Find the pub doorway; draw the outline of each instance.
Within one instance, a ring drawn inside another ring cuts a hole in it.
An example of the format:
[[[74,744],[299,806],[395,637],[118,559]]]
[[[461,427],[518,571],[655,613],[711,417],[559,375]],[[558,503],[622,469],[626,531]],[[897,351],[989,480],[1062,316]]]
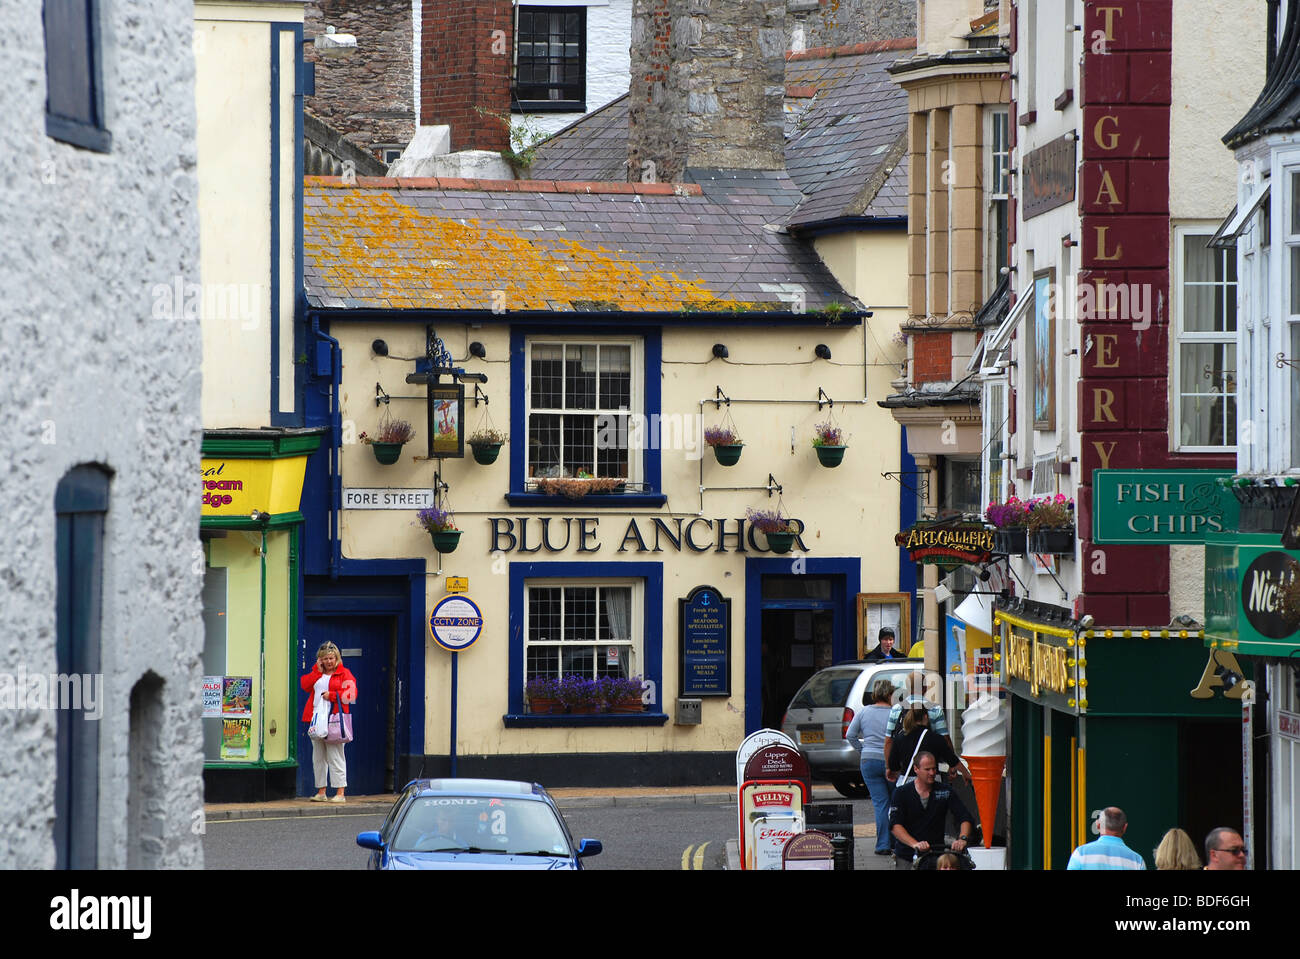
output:
[[[839,601],[836,595],[836,577],[797,575],[763,575],[762,579],[761,632],[762,726],[779,730],[787,706],[802,685],[818,670],[834,664]]]

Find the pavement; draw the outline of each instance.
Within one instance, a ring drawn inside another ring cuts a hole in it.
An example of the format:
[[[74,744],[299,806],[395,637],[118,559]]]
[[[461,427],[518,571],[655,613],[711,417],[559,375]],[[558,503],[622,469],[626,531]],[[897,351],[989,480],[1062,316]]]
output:
[[[735,805],[736,789],[728,787],[703,786],[699,787],[569,787],[547,788],[560,808],[637,807],[688,804],[713,805]],[[380,814],[386,813],[396,798],[395,794],[364,796],[347,795],[345,804],[313,802],[306,797],[251,803],[223,803],[205,804],[204,813],[207,821],[325,816],[374,812]],[[869,801],[854,802],[855,823],[853,828],[856,870],[893,870],[892,857],[874,855],[875,829]],[[740,870],[739,843],[737,837],[726,840],[727,869]],[[813,801],[846,801],[829,786],[814,784]]]

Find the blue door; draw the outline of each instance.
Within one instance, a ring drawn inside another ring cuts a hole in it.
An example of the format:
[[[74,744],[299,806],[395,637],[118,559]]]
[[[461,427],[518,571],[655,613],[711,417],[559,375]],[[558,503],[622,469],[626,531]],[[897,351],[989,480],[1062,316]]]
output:
[[[352,706],[354,741],[346,746],[347,792],[352,795],[373,795],[393,792],[395,711],[394,706],[395,618],[390,616],[308,615],[305,635],[312,637],[302,650],[299,674],[307,673],[314,664],[316,651],[322,642],[331,641],[340,648],[344,665],[354,674],[357,684],[357,701]],[[306,723],[299,723],[299,791],[302,796],[315,791],[311,741],[306,735]],[[308,693],[301,693],[299,710],[307,700]]]

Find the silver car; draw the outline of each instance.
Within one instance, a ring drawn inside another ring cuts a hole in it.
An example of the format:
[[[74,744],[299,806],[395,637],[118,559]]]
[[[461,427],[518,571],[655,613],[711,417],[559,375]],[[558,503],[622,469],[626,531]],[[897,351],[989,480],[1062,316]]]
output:
[[[814,674],[795,695],[788,707],[782,723],[782,731],[792,738],[807,761],[814,777],[830,781],[840,794],[848,798],[865,798],[869,793],[861,778],[859,753],[845,738],[845,733],[856,712],[869,705],[870,692],[878,680],[887,679],[896,687],[903,687],[910,675],[923,670],[924,662],[919,660],[855,661],[827,667]]]

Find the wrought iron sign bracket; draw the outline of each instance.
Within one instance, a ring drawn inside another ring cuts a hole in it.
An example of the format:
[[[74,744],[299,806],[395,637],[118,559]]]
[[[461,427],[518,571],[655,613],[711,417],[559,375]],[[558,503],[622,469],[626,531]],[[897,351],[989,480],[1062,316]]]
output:
[[[902,487],[918,495],[923,499],[928,501],[929,495],[929,479],[930,471],[926,470],[916,471],[893,471],[881,473],[882,478],[891,479],[899,482]],[[922,476],[919,489],[910,485],[902,480],[903,476]]]

